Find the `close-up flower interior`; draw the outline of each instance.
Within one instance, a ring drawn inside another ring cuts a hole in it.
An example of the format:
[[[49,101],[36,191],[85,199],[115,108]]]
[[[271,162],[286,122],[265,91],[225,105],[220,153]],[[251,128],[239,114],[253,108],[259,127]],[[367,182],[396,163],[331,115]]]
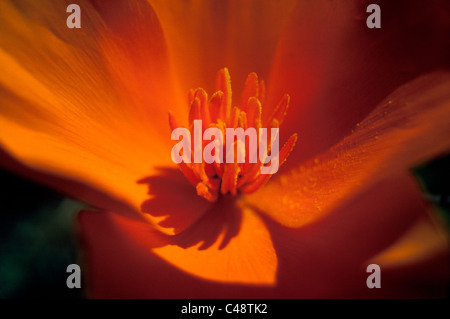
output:
[[[239,299],[448,298],[450,282],[450,3],[446,0],[350,1],[318,0],[70,0],[1,0],[0,5],[0,170],[2,187],[0,221],[0,298],[54,297],[58,298]]]

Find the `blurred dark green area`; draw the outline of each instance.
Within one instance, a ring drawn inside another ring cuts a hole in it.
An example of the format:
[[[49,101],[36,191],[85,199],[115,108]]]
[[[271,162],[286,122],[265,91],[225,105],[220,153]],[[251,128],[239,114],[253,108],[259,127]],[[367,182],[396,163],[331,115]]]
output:
[[[29,181],[5,170],[0,170],[0,298],[83,298],[83,289],[69,289],[66,284],[67,277],[71,274],[66,272],[68,264],[79,264],[75,222],[76,213],[83,207],[81,203],[68,199],[54,191]]]
[[[448,230],[450,230],[450,153],[445,156],[442,156],[414,169],[413,172],[419,181],[426,199],[434,204],[438,208],[436,212],[445,224]]]
[[[85,205],[67,198],[52,190],[34,183],[5,170],[0,170],[0,206],[0,298],[85,298],[83,284],[81,289],[69,289],[66,285],[67,278],[70,274],[66,272],[67,266],[71,264],[80,264],[80,251],[76,237],[75,220],[76,214]],[[450,230],[450,155],[433,160],[412,170],[421,184],[425,198],[433,203],[438,207],[437,212],[446,225]]]

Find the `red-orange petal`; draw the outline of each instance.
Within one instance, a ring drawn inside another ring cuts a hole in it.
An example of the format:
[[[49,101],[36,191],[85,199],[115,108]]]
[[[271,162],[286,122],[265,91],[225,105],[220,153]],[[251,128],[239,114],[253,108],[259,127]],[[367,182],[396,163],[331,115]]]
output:
[[[88,239],[88,251],[101,242],[91,241],[93,235],[99,239],[109,233],[115,250],[123,255],[125,248],[130,252],[135,252],[146,260],[160,260],[155,264],[164,263],[167,270],[174,269],[184,276],[210,281],[226,283],[257,285],[261,287],[274,285],[276,277],[277,260],[270,236],[261,218],[251,210],[244,208],[239,208],[232,200],[227,203],[213,204],[205,215],[199,219],[189,228],[175,236],[163,237],[157,233],[145,222],[119,218],[116,214],[87,212],[81,214],[83,229]],[[92,232],[99,223],[104,224],[95,236]],[[98,261],[96,253],[92,255],[90,250],[88,259]],[[100,279],[93,268],[93,281]],[[123,260],[120,264],[112,265],[112,270],[123,265]],[[135,271],[137,266],[133,260],[130,265]],[[147,274],[136,271],[132,272],[139,276]],[[141,287],[137,287],[136,294],[142,293]],[[147,290],[156,293],[159,288],[153,291],[147,285]],[[104,260],[109,259],[110,255],[106,252]],[[121,244],[115,245],[119,235]],[[178,207],[183,210],[183,203],[178,203]],[[156,270],[149,267],[150,272]],[[169,284],[171,279],[167,278]],[[147,262],[143,263],[148,267]],[[243,250],[244,245],[247,249]]]
[[[146,188],[137,184],[138,180],[154,173],[156,166],[173,165],[170,159],[171,143],[167,125],[167,109],[160,106],[173,104],[177,110],[177,94],[173,92],[173,84],[169,70],[169,63],[162,29],[152,8],[146,2],[127,2],[121,1],[108,5],[83,1],[78,2],[82,9],[82,29],[68,29],[65,23],[67,3],[43,0],[38,3],[34,1],[22,1],[20,5],[12,1],[1,1],[0,6],[0,114],[0,144],[4,150],[27,168],[75,182],[79,187],[61,187],[67,194],[100,207],[103,203],[89,195],[89,190],[95,189],[139,212],[141,203],[147,198]],[[37,174],[43,184],[51,183],[42,175]]]
[[[162,24],[167,40],[169,50],[180,85],[181,92],[185,92],[192,87],[204,87],[209,92],[213,92],[215,88],[211,85],[214,81],[216,71],[227,65],[233,77],[233,81],[239,88],[243,85],[247,76],[251,72],[255,72],[262,78],[268,78],[273,57],[280,34],[295,0],[273,1],[250,0],[244,1],[232,1],[226,0],[214,3],[207,0],[203,0],[191,2],[179,2],[175,5],[167,1],[149,0],[156,12]],[[240,90],[235,101],[240,102]]]
[[[442,153],[450,151],[450,74],[438,72],[420,78],[399,88],[384,101],[363,121],[355,129],[353,133],[328,151],[275,180],[257,192],[246,197],[248,202],[257,207],[282,224],[291,227],[299,227],[321,218],[332,211],[335,207],[352,198],[372,184],[392,174],[418,164]]]
[[[448,42],[450,27],[448,16],[448,5],[443,1],[436,1],[425,7],[421,1],[399,1],[381,0],[376,2],[382,9],[382,29],[368,29],[366,24],[368,3],[361,1],[347,1],[338,5],[326,0],[316,1],[298,1],[285,27],[276,52],[271,77],[263,77],[268,80],[269,88],[266,104],[275,106],[282,94],[287,93],[291,95],[290,112],[283,124],[285,134],[289,135],[300,131],[302,135],[302,143],[298,144],[291,155],[291,160],[286,163],[285,169],[295,167],[294,162],[307,160],[325,151],[349,134],[354,125],[365,118],[384,98],[398,87],[420,75],[442,67],[449,68],[450,47],[441,45]],[[264,116],[266,120],[272,112],[268,111]],[[385,12],[396,13],[390,15]]]
[[[391,268],[382,269],[382,289],[368,289],[366,285],[366,268],[372,257],[396,242],[400,235],[416,222],[428,216],[415,184],[411,179],[403,175],[386,181],[371,188],[358,199],[347,204],[328,218],[300,229],[289,229],[265,218],[263,225],[250,211],[244,212],[241,226],[237,229],[233,227],[232,211],[214,211],[209,220],[199,222],[194,232],[184,234],[179,240],[179,244],[194,245],[183,250],[177,245],[169,245],[144,223],[127,220],[108,213],[83,212],[79,218],[89,271],[88,278],[89,289],[95,298],[308,298],[433,297],[443,297],[448,286],[449,265],[448,253],[412,266],[399,268],[396,272]],[[236,235],[222,251],[217,248],[221,243],[221,237],[214,239],[217,222],[225,222],[228,230]],[[270,231],[272,244],[265,239],[266,229]],[[202,239],[210,245],[206,250],[198,250],[203,244]],[[271,274],[274,266],[277,272],[275,282]],[[431,232],[427,235],[437,237],[436,233]],[[273,260],[273,251],[279,260]]]

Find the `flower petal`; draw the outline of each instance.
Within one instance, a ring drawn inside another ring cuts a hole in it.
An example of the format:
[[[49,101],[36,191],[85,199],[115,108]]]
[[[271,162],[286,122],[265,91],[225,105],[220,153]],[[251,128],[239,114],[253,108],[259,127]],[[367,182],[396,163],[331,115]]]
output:
[[[450,35],[450,26],[448,17],[449,3],[444,0],[431,1],[425,6],[422,1],[395,1],[383,0],[375,2],[381,7],[381,29],[369,29],[365,21],[370,14],[365,11],[370,2],[362,1],[347,1],[340,3],[325,0],[311,1],[300,1],[293,10],[284,30],[275,56],[272,73],[268,81],[267,105],[276,105],[280,96],[287,93],[291,96],[289,115],[284,124],[282,133],[287,137],[297,132],[302,142],[298,144],[283,170],[295,166],[293,159],[306,160],[323,152],[349,134],[354,125],[368,115],[378,103],[399,86],[424,73],[430,72],[437,68],[450,66],[450,47],[446,44]]]
[[[237,87],[243,87],[248,73],[255,72],[263,79],[267,78],[280,33],[294,2],[290,0],[278,1],[274,0],[264,1],[259,0],[241,1],[210,1],[206,0],[185,2],[181,1],[150,0],[161,23],[167,38],[170,55],[175,67],[183,95],[189,88],[202,87],[209,92],[213,92],[216,71],[226,66],[232,75],[234,83],[238,83]],[[238,104],[242,91],[234,95],[234,103]]]
[[[226,199],[211,206],[209,210],[189,228],[175,236],[163,236],[155,233],[152,227],[144,221],[137,221],[122,217],[116,214],[93,212],[82,212],[80,219],[83,231],[88,241],[88,250],[97,248],[97,244],[103,246],[101,238],[110,238],[116,246],[116,239],[122,243],[114,248],[114,252],[121,254],[126,250],[133,251],[138,251],[149,272],[157,278],[159,270],[163,272],[176,268],[188,274],[199,279],[232,284],[235,283],[264,286],[271,286],[275,282],[277,267],[277,260],[270,236],[260,217],[251,210],[239,207],[231,199]],[[93,252],[88,258],[93,258],[95,262],[103,262],[103,258],[110,259],[109,253]],[[158,257],[166,263],[161,269],[155,269],[147,262]],[[139,267],[134,260],[127,260],[128,265],[135,271],[134,267]],[[97,269],[94,268],[92,280],[97,281]],[[142,286],[134,293],[142,293]],[[123,267],[120,263],[112,267]],[[149,294],[157,293],[157,289]],[[102,282],[100,289],[104,289]],[[123,274],[123,278],[129,275]]]
[[[430,216],[424,216],[419,220],[400,238],[392,245],[371,259],[370,263],[378,264],[385,269],[392,267],[399,268],[408,264],[415,263],[446,252],[450,251],[449,235],[436,220],[435,223],[430,223]]]
[[[375,109],[365,120],[358,124],[351,135],[325,153],[271,182],[264,188],[246,197],[247,202],[263,211],[282,224],[291,227],[300,227],[326,215],[337,206],[351,198],[374,183],[392,174],[418,164],[450,149],[450,74],[438,72],[417,79],[396,90],[393,94],[380,104]]]
[[[226,247],[219,251],[215,242],[204,250],[198,250],[199,246],[184,249],[178,245],[171,246],[144,223],[133,221],[110,213],[84,212],[79,216],[89,277],[88,281],[93,297],[100,298],[327,298],[356,297],[443,297],[446,281],[429,281],[427,289],[409,290],[413,286],[431,277],[422,269],[400,287],[393,276],[388,281],[383,268],[382,281],[383,289],[368,289],[366,285],[366,267],[371,258],[391,245],[417,221],[423,220],[426,210],[413,180],[408,175],[398,175],[373,186],[352,202],[347,204],[330,216],[318,222],[299,229],[287,228],[265,217],[262,222],[253,212],[242,212],[242,224],[236,236],[232,238]],[[214,219],[208,218],[188,236],[182,238],[184,243],[197,242],[216,226]],[[270,268],[277,266],[276,281],[270,285],[252,284],[255,275],[263,273],[264,267]],[[435,264],[437,278],[443,279],[449,272],[446,263]],[[273,244],[261,241],[268,228]],[[278,263],[273,264],[270,251],[274,248]],[[225,211],[215,211],[214,217],[218,222]],[[235,284],[244,273],[250,277],[240,282],[249,284]],[[402,271],[408,272],[410,268],[402,267]],[[429,236],[437,236],[430,231]]]
[[[371,186],[354,198],[336,209],[325,218],[300,228],[295,229],[277,226],[276,221],[268,228],[273,235],[274,245],[280,263],[278,281],[288,292],[300,288],[297,297],[336,298],[393,297],[397,298],[414,297],[443,297],[449,283],[450,269],[447,262],[435,264],[436,258],[442,261],[442,256],[450,256],[448,247],[432,257],[422,264],[425,268],[417,268],[418,262],[410,260],[397,269],[404,273],[414,274],[411,270],[417,270],[415,276],[409,276],[407,280],[402,282],[392,276],[387,276],[390,270],[381,263],[381,289],[369,289],[366,285],[366,280],[369,275],[366,270],[367,266],[373,262],[372,258],[396,243],[413,226],[426,221],[429,225],[433,221],[417,187],[417,182],[409,174],[399,173]],[[433,237],[432,242],[443,235],[437,231],[431,231],[426,234]],[[430,281],[426,281],[432,277],[425,269],[436,269],[436,277]],[[421,287],[419,283],[426,283],[428,287]]]
[[[62,177],[60,182],[70,179],[80,184],[87,184],[86,188],[63,187],[64,192],[98,206],[104,204],[96,201],[95,196],[87,196],[87,189],[96,188],[123,201],[137,211],[147,196],[145,187],[137,184],[138,180],[152,174],[155,166],[171,164],[169,130],[167,126],[167,97],[173,97],[163,34],[152,8],[144,2],[119,1],[112,4],[94,3],[79,1],[82,12],[82,29],[68,29],[65,22],[67,15],[65,2],[45,1],[2,1],[0,5],[0,63],[2,71],[0,75],[0,145],[11,155],[25,165],[18,170],[23,173],[26,168]],[[42,174],[34,174],[43,183],[52,184]]]

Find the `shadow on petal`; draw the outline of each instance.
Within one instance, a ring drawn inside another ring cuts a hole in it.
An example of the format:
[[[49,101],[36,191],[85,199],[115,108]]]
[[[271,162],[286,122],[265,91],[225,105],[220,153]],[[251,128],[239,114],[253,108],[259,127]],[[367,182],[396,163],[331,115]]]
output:
[[[343,206],[333,214],[317,222],[295,229],[281,225],[260,211],[244,208],[239,234],[223,249],[218,251],[215,246],[205,250],[199,250],[194,247],[186,249],[177,246],[164,244],[157,248],[150,227],[114,213],[97,213],[84,212],[79,215],[83,241],[86,247],[93,296],[97,298],[302,298],[381,298],[386,297],[433,298],[445,296],[444,290],[448,285],[448,252],[407,267],[382,268],[382,289],[368,289],[366,285],[367,273],[365,269],[372,257],[391,245],[420,218],[426,218],[426,211],[413,180],[409,176],[401,175],[384,181],[357,199]]]
[[[202,242],[198,249],[205,250],[218,241],[222,234],[221,243],[218,249],[223,249],[239,232],[242,216],[242,212],[236,200],[227,196],[220,197],[218,201],[211,203],[196,194],[195,189],[178,170],[164,167],[166,168],[158,168],[159,174],[141,179],[138,183],[147,185],[149,189],[148,193],[151,197],[142,203],[141,210],[166,234],[169,243],[184,248],[192,247]]]
[[[242,213],[241,209],[237,204],[235,199],[223,196],[209,208],[205,214],[192,224],[188,229],[181,233],[174,235],[171,240],[171,243],[187,248],[195,245],[200,242],[203,242],[199,249],[200,250],[206,249],[213,245],[218,240],[220,235],[223,234],[221,243],[218,248],[220,250],[224,249],[233,237],[237,236],[239,232],[242,218]]]

